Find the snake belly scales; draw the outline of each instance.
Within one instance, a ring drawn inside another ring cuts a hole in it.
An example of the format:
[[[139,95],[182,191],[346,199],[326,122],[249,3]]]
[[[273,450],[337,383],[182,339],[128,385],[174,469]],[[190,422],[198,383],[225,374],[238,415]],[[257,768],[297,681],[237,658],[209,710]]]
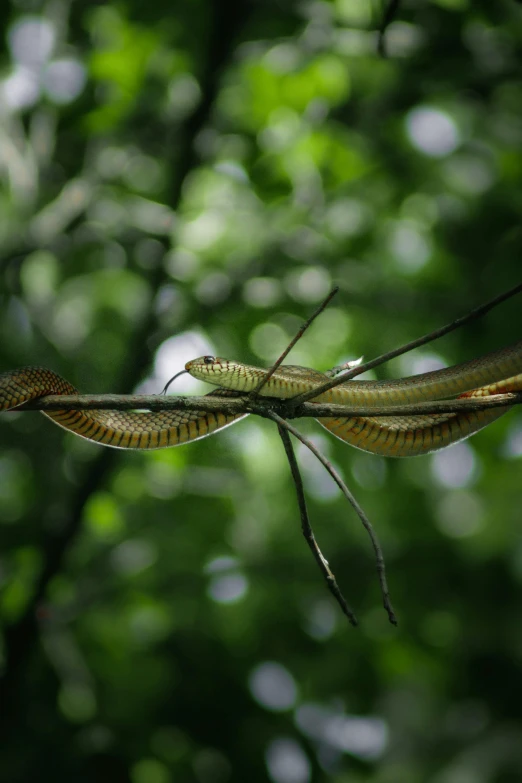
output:
[[[387,407],[456,397],[480,397],[522,390],[522,341],[456,366],[405,378],[383,381],[349,380],[317,396],[312,402],[367,406],[382,410]],[[184,411],[137,412],[105,410],[60,410],[42,412],[60,426],[85,438],[112,447],[134,449],[155,449],[183,444],[209,435],[243,418],[249,414],[229,414],[216,412]],[[317,419],[327,430],[354,447],[383,456],[403,457],[421,455],[446,447],[473,434],[506,413],[509,407],[470,412],[398,416],[321,418]],[[0,375],[0,410],[9,410],[33,399],[50,394],[76,395],[77,389],[53,371],[39,367],[26,367]],[[267,370],[215,357],[206,356],[186,363],[185,368],[192,376],[221,387],[211,395],[230,396],[254,391]],[[283,365],[272,376],[259,393],[263,396],[287,399],[312,390],[330,379],[325,374],[308,368]]]

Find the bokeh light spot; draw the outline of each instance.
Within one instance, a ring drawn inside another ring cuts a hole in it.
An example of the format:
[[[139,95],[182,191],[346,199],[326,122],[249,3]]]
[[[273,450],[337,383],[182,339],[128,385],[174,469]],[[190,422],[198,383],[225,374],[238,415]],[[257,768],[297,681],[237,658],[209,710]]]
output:
[[[130,576],[134,575],[144,570],[152,565],[157,560],[157,553],[153,544],[145,539],[131,539],[120,543],[113,552],[111,558],[114,570],[123,575]]]
[[[8,43],[13,59],[20,64],[30,67],[38,67],[45,63],[51,55],[55,41],[55,33],[54,28],[50,21],[36,16],[22,16],[13,23],[8,34]]]
[[[400,221],[393,226],[389,236],[389,249],[397,264],[402,270],[408,273],[414,273],[424,267],[431,257],[431,246],[426,234],[422,231],[418,225],[411,221]]]
[[[145,758],[133,765],[131,771],[131,779],[132,783],[170,783],[172,778],[168,769],[163,763],[156,759],[152,758]]]
[[[473,450],[466,442],[462,442],[437,452],[432,455],[431,471],[434,479],[441,486],[449,488],[457,488],[469,486],[475,482],[479,472],[479,467]]]
[[[60,60],[56,60],[49,64],[44,75],[44,85],[47,93],[53,102],[60,104],[66,104],[78,97],[83,90],[86,80],[86,74],[84,66],[78,61],[73,59],[64,59]]]
[[[257,326],[252,330],[249,341],[251,348],[255,354],[265,361],[269,362],[273,362],[284,349],[288,342],[288,337],[284,330],[276,324],[266,322]]]
[[[217,576],[212,579],[208,588],[208,593],[212,599],[218,603],[227,604],[236,603],[244,597],[248,589],[248,582],[245,576],[240,573],[233,573],[224,575]]]
[[[270,743],[266,752],[266,763],[269,776],[274,783],[308,783],[311,779],[311,768],[309,760],[300,745],[290,738],[279,738]]]
[[[461,490],[446,492],[438,501],[435,508],[437,523],[440,530],[452,538],[463,538],[473,535],[482,529],[484,522],[484,508],[478,496],[472,492]]]
[[[342,752],[348,753],[369,760],[378,758],[384,751],[388,743],[388,726],[381,718],[347,715],[339,711],[316,704],[310,703],[299,707],[296,712],[296,724],[305,735],[313,739],[322,741]]]
[[[249,686],[252,694],[258,703],[265,708],[276,712],[289,710],[294,706],[297,696],[297,687],[294,679],[288,670],[278,662],[263,662],[254,669],[249,678]]]
[[[243,291],[243,295],[245,302],[251,306],[259,308],[270,307],[276,304],[280,300],[282,295],[281,284],[276,278],[266,277],[253,278],[246,282]]]
[[[412,145],[428,156],[436,158],[442,158],[452,153],[460,145],[460,135],[456,124],[453,119],[448,113],[437,108],[427,106],[413,109],[406,116],[406,131]]]
[[[509,458],[514,458],[522,456],[522,422],[512,426],[509,432],[503,448],[503,455]]]

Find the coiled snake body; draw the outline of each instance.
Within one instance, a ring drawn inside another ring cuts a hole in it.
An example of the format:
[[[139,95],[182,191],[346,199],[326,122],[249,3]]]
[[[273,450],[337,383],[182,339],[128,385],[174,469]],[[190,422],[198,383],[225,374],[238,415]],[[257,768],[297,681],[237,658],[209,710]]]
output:
[[[486,396],[522,390],[522,340],[514,345],[453,367],[391,381],[350,380],[314,398],[313,402],[368,406],[378,409],[417,402],[439,400],[450,397]],[[166,411],[148,413],[105,410],[62,410],[43,413],[64,428],[88,439],[116,448],[151,449],[180,445],[207,436],[243,418],[248,414],[230,415],[212,412]],[[469,436],[503,415],[509,408],[495,408],[481,411],[411,416],[317,418],[325,428],[350,445],[379,455],[400,457],[420,455],[442,448]],[[27,367],[0,375],[0,410],[8,410],[34,398],[50,394],[79,394],[74,387],[54,372],[40,367]],[[220,387],[213,395],[231,395],[253,391],[265,375],[267,370],[219,358],[206,356],[189,362],[184,366],[191,375]],[[287,399],[316,388],[329,379],[325,374],[307,368],[284,365],[277,370],[261,390],[260,395]]]

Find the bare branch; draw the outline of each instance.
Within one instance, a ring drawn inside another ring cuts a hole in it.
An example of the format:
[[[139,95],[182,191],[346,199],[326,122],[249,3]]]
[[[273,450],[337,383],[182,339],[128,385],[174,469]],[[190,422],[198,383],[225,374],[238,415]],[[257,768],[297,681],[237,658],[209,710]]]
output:
[[[295,407],[289,403],[294,401],[267,398],[251,401],[245,396],[230,397],[226,398],[211,395],[194,397],[175,396],[163,397],[156,395],[50,395],[29,401],[12,410],[12,412],[70,410],[88,410],[97,409],[128,410],[145,409],[153,411],[175,410],[206,411],[219,411],[230,414],[249,413],[264,415],[266,411],[275,409],[287,418],[361,416],[381,417],[422,415],[453,412],[457,413],[478,411],[498,407],[509,407],[522,403],[522,392],[493,395],[489,397],[466,398],[450,400],[421,402],[414,404],[376,407],[355,405],[345,405],[330,403],[304,403]]]
[[[224,411],[232,413],[245,412],[246,397],[242,396],[221,397],[216,395],[189,397],[179,396],[143,395],[119,395],[113,394],[87,395],[50,395],[29,401],[13,409],[14,413],[32,410],[46,411],[61,410],[148,410],[153,411],[172,410],[209,411]]]
[[[339,287],[335,286],[315,311],[300,328],[294,337],[267,373],[262,379],[254,390],[249,395],[251,399],[256,399],[259,393],[269,380],[295,345],[313,322],[324,310],[332,299],[339,291]]]
[[[302,531],[305,539],[315,558],[325,578],[329,589],[352,625],[357,626],[358,622],[354,613],[348,605],[336,581],[335,577],[321,551],[316,540],[309,520],[304,492],[303,482],[287,429],[279,424],[278,429],[284,446],[296,490],[299,509],[300,510]]]
[[[522,291],[522,283],[512,288],[450,323],[402,346],[379,356],[374,359],[364,363],[313,390],[292,398],[291,403],[297,405],[310,400],[336,386],[384,363],[415,348],[428,343],[445,335],[471,321],[480,317],[501,303]]]
[[[271,419],[277,423],[279,427],[287,430],[303,443],[317,458],[332,477],[358,515],[371,540],[375,555],[377,571],[384,605],[391,623],[397,626],[397,619],[392,606],[387,583],[384,558],[377,535],[362,508],[332,465],[307,437],[303,435],[290,424],[273,411],[267,411],[264,416]]]
[[[482,397],[422,402],[400,406],[383,406],[379,408],[373,408],[369,406],[355,406],[330,403],[304,403],[293,410],[288,410],[290,400],[281,400],[279,409],[286,418],[326,417],[330,416],[337,417],[351,416],[356,417],[370,417],[409,416],[435,414],[472,412],[501,407],[509,407],[522,403],[522,392],[516,392]],[[256,403],[248,408],[248,412],[263,415],[260,404]],[[272,400],[266,407],[275,408]]]

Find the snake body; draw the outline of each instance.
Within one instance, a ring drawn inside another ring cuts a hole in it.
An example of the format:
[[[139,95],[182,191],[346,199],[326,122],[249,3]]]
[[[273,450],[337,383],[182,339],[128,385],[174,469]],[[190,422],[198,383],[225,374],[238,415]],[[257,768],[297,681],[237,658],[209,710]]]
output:
[[[211,434],[242,418],[245,414],[231,416],[223,413],[179,411],[144,412],[103,410],[62,410],[41,412],[60,426],[85,438],[111,447],[129,449],[154,449],[174,446],[193,441]],[[53,371],[40,367],[27,367],[0,375],[0,410],[12,409],[32,399],[51,394],[58,395],[75,395],[79,393],[75,387]],[[212,395],[228,396],[230,392],[219,390]]]
[[[381,409],[390,406],[443,399],[457,395],[461,397],[487,396],[522,390],[522,340],[513,345],[452,367],[391,381],[350,380],[314,397],[313,402],[362,405]],[[470,436],[506,413],[509,408],[496,408],[482,411],[414,416],[317,418],[321,425],[342,440],[359,449],[384,456],[402,457],[422,455],[445,447]],[[213,357],[202,357],[186,364],[186,370],[195,377],[226,388],[235,389],[247,393],[253,391],[265,375],[267,370]],[[328,376],[315,370],[293,366],[283,366],[273,374],[269,381],[260,391],[260,395],[289,398],[299,395],[329,380]]]
[[[459,396],[488,396],[522,389],[522,341],[511,346],[453,367],[391,381],[348,381],[314,398],[313,402],[358,405],[379,408]],[[90,440],[116,448],[153,449],[179,445],[207,436],[243,418],[246,414],[228,415],[224,413],[179,411],[139,412],[100,410],[63,410],[42,412],[62,427]],[[500,408],[474,412],[410,416],[317,418],[321,425],[344,441],[360,449],[384,456],[415,456],[439,449],[465,438],[502,416],[509,409]],[[0,375],[0,410],[12,409],[32,399],[49,394],[78,395],[77,389],[53,371],[39,367],[27,367]],[[185,368],[192,376],[221,387],[211,395],[229,396],[253,391],[266,375],[266,369],[214,357],[205,356],[187,363]],[[317,388],[330,378],[324,374],[308,368],[285,365],[277,370],[261,390],[260,395],[286,399]]]

